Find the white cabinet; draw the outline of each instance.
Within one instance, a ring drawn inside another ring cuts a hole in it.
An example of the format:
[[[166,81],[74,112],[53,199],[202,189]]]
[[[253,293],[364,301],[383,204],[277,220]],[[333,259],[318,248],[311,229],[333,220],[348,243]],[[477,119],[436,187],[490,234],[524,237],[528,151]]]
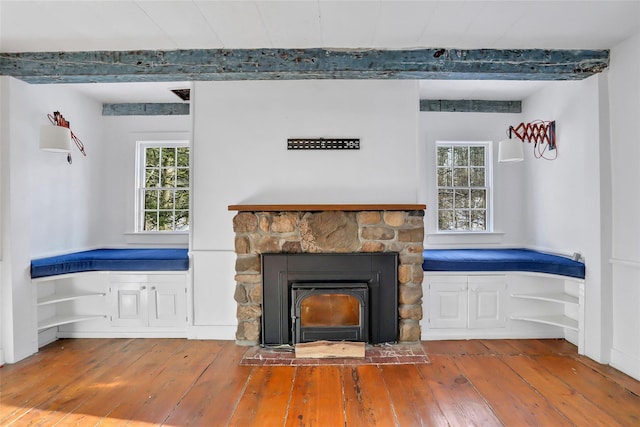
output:
[[[578,350],[581,354],[584,349],[584,281],[560,276],[529,272],[509,272],[505,274],[472,272],[467,274],[442,272],[433,275],[424,274],[424,288],[426,315],[421,323],[423,340],[469,339],[503,339],[564,338],[578,346]]]
[[[140,327],[148,326],[148,295],[147,288],[145,283],[116,283],[110,285],[109,294],[111,314],[111,326]]]
[[[113,274],[110,279],[108,296],[109,300],[111,325],[116,327],[141,328],[177,328],[186,327],[187,322],[186,307],[186,283],[184,274],[179,275],[163,274]]]
[[[500,328],[506,326],[506,284],[504,276],[428,276],[429,290],[429,328],[438,329],[445,328],[476,329]]]
[[[468,317],[468,295],[467,278],[464,276],[434,276],[429,278],[429,326],[432,328],[466,328]]]
[[[130,338],[134,337],[179,338],[186,337],[188,320],[187,297],[187,272],[181,271],[146,272],[122,272],[95,271],[33,279],[34,291],[34,300],[37,310],[37,340],[39,348],[60,338]]]

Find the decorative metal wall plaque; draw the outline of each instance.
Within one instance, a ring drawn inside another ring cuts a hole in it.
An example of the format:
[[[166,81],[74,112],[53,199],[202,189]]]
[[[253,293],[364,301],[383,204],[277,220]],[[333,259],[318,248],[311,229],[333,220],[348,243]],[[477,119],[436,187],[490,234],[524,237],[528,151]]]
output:
[[[341,150],[339,149],[358,150],[360,147],[360,140],[356,139],[338,138],[334,139],[320,138],[315,138],[311,139],[287,139],[287,150]]]

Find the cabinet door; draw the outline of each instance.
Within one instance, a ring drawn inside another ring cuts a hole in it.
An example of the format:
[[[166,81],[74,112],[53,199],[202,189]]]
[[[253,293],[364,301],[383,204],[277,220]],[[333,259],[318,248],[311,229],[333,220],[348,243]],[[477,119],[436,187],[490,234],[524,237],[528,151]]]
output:
[[[119,283],[117,284],[112,284],[110,294],[111,322],[112,326],[118,326],[139,327],[148,325],[148,306],[146,284],[134,283]]]
[[[444,276],[435,276],[429,278],[429,328],[467,328],[467,284],[466,277]]]
[[[506,284],[504,276],[469,276],[468,280],[469,298],[469,317],[468,326],[470,329],[493,328],[505,327],[506,323]]]
[[[184,327],[186,324],[186,292],[184,283],[149,283],[149,326],[156,327]]]

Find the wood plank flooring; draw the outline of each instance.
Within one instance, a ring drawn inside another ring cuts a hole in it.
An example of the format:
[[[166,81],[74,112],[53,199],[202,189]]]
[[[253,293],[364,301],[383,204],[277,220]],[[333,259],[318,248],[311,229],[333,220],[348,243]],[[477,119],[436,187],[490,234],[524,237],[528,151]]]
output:
[[[407,365],[280,366],[240,366],[239,362],[247,349],[229,341],[205,341],[174,339],[67,339],[54,342],[26,360],[0,368],[0,426],[242,426],[320,426],[614,426],[640,426],[640,383],[614,369],[578,355],[574,346],[563,340],[501,340],[429,341],[422,344],[432,363]]]

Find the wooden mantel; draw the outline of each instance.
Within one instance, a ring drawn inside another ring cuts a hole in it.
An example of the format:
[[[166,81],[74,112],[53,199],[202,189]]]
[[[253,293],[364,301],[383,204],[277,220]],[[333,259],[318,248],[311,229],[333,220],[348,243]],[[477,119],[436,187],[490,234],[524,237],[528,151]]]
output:
[[[426,210],[426,204],[250,204],[245,205],[228,205],[228,211],[253,212],[273,212],[296,211],[306,212],[323,211],[405,211]]]

